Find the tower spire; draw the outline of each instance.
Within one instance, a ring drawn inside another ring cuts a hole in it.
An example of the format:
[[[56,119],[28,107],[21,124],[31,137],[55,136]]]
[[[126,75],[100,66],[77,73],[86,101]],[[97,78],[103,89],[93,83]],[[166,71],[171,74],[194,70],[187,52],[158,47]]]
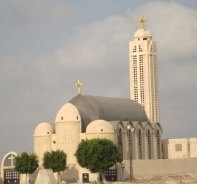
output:
[[[137,21],[140,22],[142,30],[144,28],[144,24],[147,20],[144,16],[140,16],[142,17]]]

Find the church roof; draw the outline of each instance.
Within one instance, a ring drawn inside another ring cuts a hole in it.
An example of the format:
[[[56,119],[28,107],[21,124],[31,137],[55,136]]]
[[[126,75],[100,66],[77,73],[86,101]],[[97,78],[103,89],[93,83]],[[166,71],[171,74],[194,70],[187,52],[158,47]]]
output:
[[[69,101],[69,103],[73,104],[78,110],[81,116],[82,122],[82,132],[85,132],[85,130],[88,124],[93,121],[96,120],[100,119],[108,121],[141,121],[139,122],[147,121],[147,117],[145,112],[141,105],[139,104],[135,101],[130,99],[118,98],[107,97],[79,95]]]

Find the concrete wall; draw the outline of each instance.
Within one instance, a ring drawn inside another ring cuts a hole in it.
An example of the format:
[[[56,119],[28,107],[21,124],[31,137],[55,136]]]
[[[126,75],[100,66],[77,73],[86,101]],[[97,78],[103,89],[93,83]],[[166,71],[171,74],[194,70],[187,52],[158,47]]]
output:
[[[52,145],[51,142],[52,142],[51,139],[52,138],[51,133],[50,135],[36,136],[34,136],[34,151],[38,157],[39,161],[39,165],[42,165],[43,161],[43,156],[45,152],[50,151],[48,152],[52,151],[51,146]]]
[[[189,156],[189,152],[188,145],[189,147],[188,141],[189,140],[185,138],[183,139],[170,139],[164,140],[162,141],[163,147],[163,158],[168,159],[185,159],[191,157]]]
[[[63,150],[67,155],[67,164],[75,164],[76,162],[76,158],[74,155],[76,151],[77,147],[80,142],[80,129],[81,125],[80,121],[67,121],[63,122],[57,122],[55,123],[56,135],[56,149]]]
[[[156,175],[167,175],[178,174],[193,173],[197,173],[197,158],[192,158],[188,159],[167,159],[147,160],[133,160],[132,162],[133,168],[133,172],[134,176]],[[129,170],[130,164],[129,160],[125,160],[123,161],[125,164],[125,178],[129,178]]]
[[[197,138],[184,138],[180,139],[170,139],[162,140],[163,152],[163,158],[166,159],[180,159],[193,158],[197,158]]]
[[[190,158],[195,158],[196,157],[197,159],[197,138],[191,138],[187,141],[189,142],[189,147],[188,145],[189,149],[189,152]]]

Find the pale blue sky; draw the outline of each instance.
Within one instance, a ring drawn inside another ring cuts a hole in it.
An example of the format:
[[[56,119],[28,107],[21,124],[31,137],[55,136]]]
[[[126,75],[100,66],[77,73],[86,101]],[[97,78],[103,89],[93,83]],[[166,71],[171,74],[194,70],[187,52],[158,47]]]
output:
[[[138,19],[142,14],[147,18],[146,27],[151,33],[158,46],[159,84],[160,104],[161,124],[164,130],[163,137],[196,137],[197,101],[196,97],[197,87],[197,54],[196,50],[197,46],[197,25],[196,21],[197,13],[197,0],[158,1],[106,0],[72,0],[68,1],[62,0],[36,0],[32,1],[20,0],[0,0],[0,84],[0,158],[9,151],[28,151],[33,152],[33,136],[34,130],[38,124],[45,121],[50,123],[54,122],[57,111],[68,101],[78,93],[74,85],[79,78],[85,84],[81,93],[89,95],[108,96],[129,98],[129,69],[128,44],[139,27]]]

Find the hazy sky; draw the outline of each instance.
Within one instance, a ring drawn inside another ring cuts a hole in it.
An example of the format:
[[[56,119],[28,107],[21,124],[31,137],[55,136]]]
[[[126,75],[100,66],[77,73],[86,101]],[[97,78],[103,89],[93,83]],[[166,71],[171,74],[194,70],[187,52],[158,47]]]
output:
[[[87,95],[108,96],[129,98],[129,62],[128,45],[139,25],[138,20],[142,14],[148,19],[145,26],[151,33],[158,46],[159,86],[161,124],[164,132],[163,138],[197,137],[197,24],[196,20],[197,14],[197,0],[152,1],[142,0],[136,1],[126,0],[39,0],[0,0],[0,98],[0,158],[9,151],[20,152],[24,151],[33,152],[33,136],[36,126],[42,122],[53,123],[59,109],[78,93],[74,85],[79,78],[84,84],[82,94]]]

